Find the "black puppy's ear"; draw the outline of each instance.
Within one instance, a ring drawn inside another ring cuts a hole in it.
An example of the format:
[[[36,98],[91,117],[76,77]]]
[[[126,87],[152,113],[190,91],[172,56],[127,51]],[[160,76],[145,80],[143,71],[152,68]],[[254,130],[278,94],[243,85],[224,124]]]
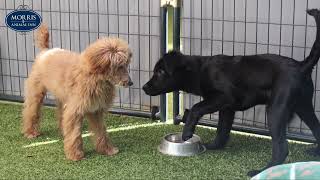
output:
[[[176,65],[175,66],[176,62],[173,62],[176,60],[170,60],[172,59],[168,60],[164,60],[164,64],[163,62],[164,66],[164,68],[166,72],[170,75],[172,75],[175,69]]]
[[[186,62],[187,61],[183,60],[183,54],[179,52],[175,51],[172,51],[163,56],[164,67],[165,69],[169,75],[172,75],[174,71],[178,68],[181,68],[186,67]]]

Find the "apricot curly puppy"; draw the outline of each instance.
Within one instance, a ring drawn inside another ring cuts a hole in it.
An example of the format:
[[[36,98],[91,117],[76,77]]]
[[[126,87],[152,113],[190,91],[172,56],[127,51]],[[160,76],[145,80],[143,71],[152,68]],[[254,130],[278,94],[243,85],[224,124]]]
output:
[[[96,152],[107,155],[113,155],[119,152],[118,148],[114,147],[109,140],[103,120],[103,115],[109,108],[112,104],[115,94],[115,85],[129,86],[133,84],[128,73],[128,67],[132,54],[127,43],[120,39],[116,38],[103,38],[98,40],[85,49],[81,54],[57,48],[49,49],[49,35],[48,28],[43,24],[38,30],[36,44],[42,51],[37,57],[33,66],[32,71],[25,83],[25,98],[23,114],[23,133],[26,138],[34,138],[40,135],[39,131],[40,109],[43,99],[47,91],[51,92],[55,96],[57,104],[57,117],[64,139],[64,149],[67,159],[76,161],[84,158],[83,147],[83,143],[81,135],[81,131],[84,117],[88,118],[90,131],[94,134]]]

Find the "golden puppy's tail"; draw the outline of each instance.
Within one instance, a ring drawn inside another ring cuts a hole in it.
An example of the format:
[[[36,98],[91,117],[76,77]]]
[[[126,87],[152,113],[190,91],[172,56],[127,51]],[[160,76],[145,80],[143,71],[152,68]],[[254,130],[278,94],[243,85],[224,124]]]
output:
[[[35,43],[36,41],[36,45],[41,51],[49,48],[49,33],[47,25],[43,24],[38,28],[38,30],[36,36]]]

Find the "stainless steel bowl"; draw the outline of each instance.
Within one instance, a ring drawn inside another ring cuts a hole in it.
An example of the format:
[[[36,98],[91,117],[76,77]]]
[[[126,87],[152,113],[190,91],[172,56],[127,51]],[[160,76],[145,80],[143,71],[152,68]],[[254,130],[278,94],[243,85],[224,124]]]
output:
[[[199,154],[205,152],[205,148],[202,144],[201,146],[201,141],[200,137],[194,134],[193,137],[186,141],[182,141],[182,133],[173,133],[166,135],[162,140],[160,146],[159,144],[158,150],[162,153],[167,155],[178,156],[191,156]]]

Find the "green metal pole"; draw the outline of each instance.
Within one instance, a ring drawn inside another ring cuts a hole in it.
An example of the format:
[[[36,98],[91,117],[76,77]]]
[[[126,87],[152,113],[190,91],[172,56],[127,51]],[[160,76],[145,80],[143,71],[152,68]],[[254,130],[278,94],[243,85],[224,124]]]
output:
[[[165,5],[164,7],[160,7],[160,20],[161,18],[160,27],[160,54],[161,58],[166,52],[167,46],[166,39],[167,41],[167,21],[166,23],[167,15],[167,8]],[[160,94],[160,118],[162,122],[166,121],[166,94],[162,94],[161,96]]]
[[[178,6],[173,8],[173,49],[177,51],[180,51],[180,13],[181,9],[180,6]],[[177,117],[179,114],[179,91],[175,91],[174,93],[173,91],[173,116],[174,124],[179,124],[179,121],[177,121]]]

